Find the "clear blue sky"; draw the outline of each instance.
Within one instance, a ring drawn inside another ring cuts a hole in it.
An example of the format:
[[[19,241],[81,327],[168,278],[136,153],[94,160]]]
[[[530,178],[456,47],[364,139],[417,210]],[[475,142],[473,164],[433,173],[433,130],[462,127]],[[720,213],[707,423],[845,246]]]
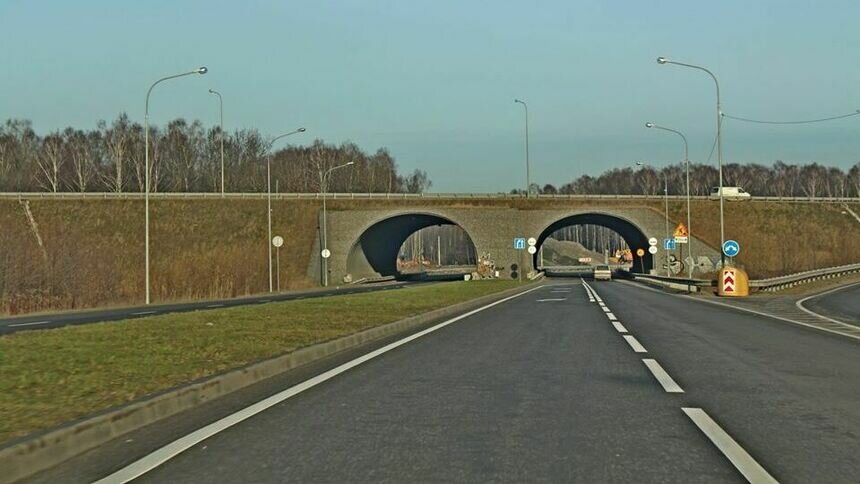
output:
[[[654,63],[658,55],[710,67],[721,80],[725,113],[767,119],[792,119],[844,113],[860,109],[860,3],[855,0],[800,1],[796,0],[642,1],[356,1],[84,0],[0,0],[0,118],[28,118],[40,133],[70,125],[87,129],[124,111],[142,122],[146,88],[157,78],[205,64],[211,73],[158,86],[150,106],[154,123],[181,116],[217,123],[217,102],[206,92],[210,86],[224,93],[226,128],[257,128],[269,136],[306,125],[309,143],[315,136],[331,142],[354,141],[367,151],[386,145],[404,170],[426,169],[434,183],[433,191],[498,191],[524,185],[522,107],[512,102],[516,96],[530,103],[532,180],[560,185],[582,172],[595,173],[641,159],[663,163],[682,159],[680,139],[642,127],[649,120],[687,132],[694,162],[707,159],[714,136],[714,88],[704,73]],[[818,161],[847,168],[860,160],[860,116],[842,121],[798,127],[764,127],[725,121],[725,158],[729,161]]]

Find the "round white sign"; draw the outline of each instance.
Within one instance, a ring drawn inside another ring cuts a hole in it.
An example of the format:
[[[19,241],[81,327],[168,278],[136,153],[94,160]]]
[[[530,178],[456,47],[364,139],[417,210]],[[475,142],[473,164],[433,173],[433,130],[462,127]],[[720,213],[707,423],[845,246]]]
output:
[[[272,245],[277,248],[279,248],[283,245],[284,241],[284,239],[280,236],[274,236],[272,240]]]
[[[653,245],[649,247],[648,252],[653,255],[654,253],[655,255],[658,251],[657,247]]]
[[[648,242],[650,246],[656,246],[658,243],[658,239],[654,237],[650,237],[652,238],[649,238]]]
[[[532,237],[530,237],[527,241],[528,245],[531,246],[536,246],[537,241],[536,238]],[[534,253],[532,252],[531,252],[529,253]]]
[[[527,250],[529,254],[534,254],[537,252],[537,248],[533,245],[530,245]]]
[[[331,253],[329,249],[323,249],[321,252],[321,256],[325,259],[329,258],[331,255]]]

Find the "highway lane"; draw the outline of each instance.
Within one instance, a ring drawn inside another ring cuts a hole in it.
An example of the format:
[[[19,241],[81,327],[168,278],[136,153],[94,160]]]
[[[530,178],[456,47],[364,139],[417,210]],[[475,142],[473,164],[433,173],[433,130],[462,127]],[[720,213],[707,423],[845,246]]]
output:
[[[831,290],[815,296],[802,300],[799,304],[817,314],[846,323],[860,325],[860,283]]]
[[[329,288],[269,294],[265,294],[236,298],[138,306],[38,314],[0,318],[0,335],[29,330],[58,328],[63,326],[123,320],[162,314],[175,313],[284,301],[323,297],[336,295],[365,293],[383,290],[394,290],[413,284],[420,284],[424,282],[411,282],[401,281],[397,282],[350,286],[341,286]]]
[[[685,390],[689,403],[707,409],[734,438],[756,455],[760,462],[782,482],[858,482],[856,455],[860,450],[860,345],[856,340],[763,317],[705,304],[624,282],[595,286],[626,320],[625,325],[660,362]]]
[[[552,284],[480,312],[374,358],[213,435],[151,469],[135,482],[338,482],[399,481],[742,482],[746,476],[757,483],[772,476],[782,482],[857,482],[856,457],[860,444],[860,346],[854,340],[698,302],[627,283],[589,283],[597,294],[591,294],[577,281]],[[102,463],[102,477],[143,455],[127,455],[118,463]]]
[[[681,412],[677,399],[666,395],[596,304],[590,303],[579,283],[560,287],[546,287],[480,313],[361,366],[219,434],[143,476],[140,482],[211,482],[214,477],[223,481],[284,482],[540,481],[637,482],[669,480],[691,482],[738,481],[738,476]]]

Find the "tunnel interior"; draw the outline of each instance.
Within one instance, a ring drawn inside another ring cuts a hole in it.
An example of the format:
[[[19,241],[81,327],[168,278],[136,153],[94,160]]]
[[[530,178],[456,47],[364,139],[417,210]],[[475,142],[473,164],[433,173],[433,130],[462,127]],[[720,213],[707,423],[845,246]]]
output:
[[[538,237],[536,246],[538,250],[533,256],[534,267],[542,269],[543,267],[541,250],[545,241],[558,231],[567,227],[579,225],[589,225],[603,227],[617,233],[634,253],[633,262],[630,271],[648,273],[654,264],[653,257],[647,250],[649,246],[647,236],[634,224],[624,219],[611,215],[596,213],[586,213],[574,215],[560,219],[549,226]],[[638,247],[646,250],[644,257],[640,258],[634,255]],[[602,259],[594,262],[602,263]]]
[[[364,277],[385,276],[393,276],[402,279],[421,271],[424,266],[439,270],[446,266],[454,272],[471,272],[475,264],[475,249],[474,244],[466,232],[453,221],[436,215],[416,213],[400,215],[385,219],[376,223],[367,229],[352,246],[347,259],[347,272],[353,280]],[[456,257],[452,254],[451,243],[457,243],[460,256]],[[454,227],[458,230],[421,230],[439,226],[445,228]],[[425,232],[431,232],[432,237],[421,238],[417,236]],[[410,260],[404,260],[408,254]],[[403,244],[410,241],[405,248]],[[411,264],[412,268],[406,269]]]

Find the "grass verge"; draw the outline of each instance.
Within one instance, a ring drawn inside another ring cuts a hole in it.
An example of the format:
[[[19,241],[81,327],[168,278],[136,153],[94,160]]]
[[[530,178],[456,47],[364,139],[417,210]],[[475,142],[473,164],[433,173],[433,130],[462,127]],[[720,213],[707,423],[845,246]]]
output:
[[[53,330],[27,331],[0,337],[0,442],[46,428],[206,376],[377,326],[517,286],[512,280],[445,283],[365,294],[339,296],[142,318],[118,322],[73,326]]]

